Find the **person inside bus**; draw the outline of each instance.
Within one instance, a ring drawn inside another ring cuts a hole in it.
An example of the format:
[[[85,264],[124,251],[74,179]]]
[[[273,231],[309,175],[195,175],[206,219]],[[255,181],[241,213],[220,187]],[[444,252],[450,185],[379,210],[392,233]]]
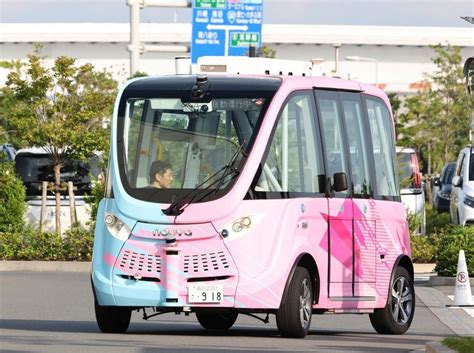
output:
[[[170,188],[173,180],[172,165],[168,162],[160,160],[153,162],[151,166],[149,175],[150,179],[150,186],[157,188]]]

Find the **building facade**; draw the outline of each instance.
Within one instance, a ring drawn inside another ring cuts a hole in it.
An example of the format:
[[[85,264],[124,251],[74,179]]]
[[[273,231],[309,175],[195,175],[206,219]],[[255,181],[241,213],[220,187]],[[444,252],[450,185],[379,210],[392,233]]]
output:
[[[378,85],[389,93],[410,94],[417,92],[422,86],[422,79],[437,69],[430,59],[436,55],[430,45],[447,44],[461,47],[463,59],[474,55],[474,37],[473,29],[468,27],[419,27],[361,26],[296,25],[268,24],[263,26],[262,40],[264,44],[276,51],[276,58],[283,59],[301,60],[322,59],[321,67],[324,75],[345,78]],[[51,63],[57,56],[64,55],[76,58],[79,65],[90,61],[97,69],[105,69],[111,72],[121,83],[129,77],[129,53],[127,49],[130,39],[130,25],[125,23],[4,23],[0,25],[0,60],[25,60],[28,54],[33,52],[35,43],[39,43],[43,46],[41,52]],[[140,27],[140,43],[167,46],[167,52],[147,52],[140,55],[139,71],[152,75],[172,74],[175,70],[174,57],[189,54],[192,28],[191,24],[179,23],[160,24],[142,23]],[[0,68],[0,84],[4,85],[7,71]]]

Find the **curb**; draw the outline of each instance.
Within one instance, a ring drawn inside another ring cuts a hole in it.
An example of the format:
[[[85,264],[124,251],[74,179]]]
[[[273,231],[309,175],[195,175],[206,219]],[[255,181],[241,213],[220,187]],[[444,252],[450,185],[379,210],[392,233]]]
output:
[[[440,342],[435,341],[433,342],[428,342],[426,345],[426,353],[455,353],[457,352],[445,346]]]
[[[86,273],[91,271],[91,262],[62,261],[0,261],[0,271],[27,271],[50,272],[81,272]]]
[[[456,283],[456,277],[448,277],[436,276],[432,276],[429,278],[428,285],[430,286],[434,286],[432,287],[439,286],[450,286],[454,287]]]
[[[413,263],[414,271],[416,273],[424,273],[428,274],[430,273],[434,273],[434,268],[435,270],[436,264],[434,263]]]

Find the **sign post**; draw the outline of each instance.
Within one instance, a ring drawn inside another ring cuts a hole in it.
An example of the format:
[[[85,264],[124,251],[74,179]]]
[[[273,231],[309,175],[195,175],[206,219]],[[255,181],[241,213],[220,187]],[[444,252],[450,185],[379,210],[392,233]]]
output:
[[[203,56],[240,56],[245,54],[249,49],[249,45],[261,46],[261,35],[263,4],[263,0],[193,0],[193,21],[191,47],[191,60],[194,65],[197,61],[198,57]]]

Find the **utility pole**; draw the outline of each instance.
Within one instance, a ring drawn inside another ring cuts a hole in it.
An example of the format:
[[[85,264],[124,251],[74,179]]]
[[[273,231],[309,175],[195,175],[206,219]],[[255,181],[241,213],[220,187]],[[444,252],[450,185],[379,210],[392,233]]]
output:
[[[191,7],[191,0],[127,0],[127,4],[130,8],[130,42],[126,49],[130,52],[130,76],[133,76],[139,69],[139,63],[140,55],[146,52],[165,52],[188,53],[190,49],[186,46],[174,45],[146,45],[141,43],[139,38],[140,14],[140,10],[146,7]]]

